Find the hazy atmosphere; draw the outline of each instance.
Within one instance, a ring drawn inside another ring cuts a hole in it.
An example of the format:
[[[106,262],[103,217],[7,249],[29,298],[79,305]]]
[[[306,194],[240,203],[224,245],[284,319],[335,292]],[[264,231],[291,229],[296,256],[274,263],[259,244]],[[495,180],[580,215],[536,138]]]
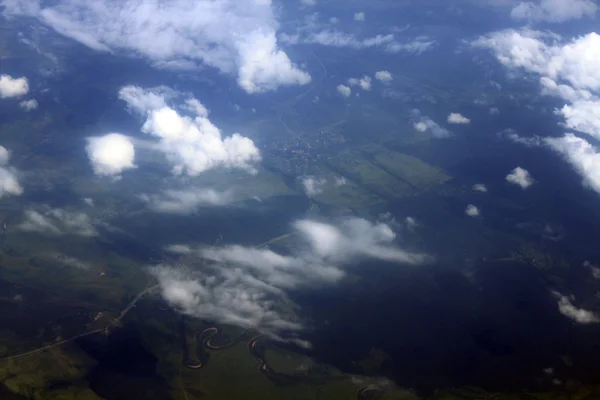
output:
[[[593,400],[600,396],[600,58],[600,4],[592,0],[35,0],[0,0],[0,399],[212,399]]]

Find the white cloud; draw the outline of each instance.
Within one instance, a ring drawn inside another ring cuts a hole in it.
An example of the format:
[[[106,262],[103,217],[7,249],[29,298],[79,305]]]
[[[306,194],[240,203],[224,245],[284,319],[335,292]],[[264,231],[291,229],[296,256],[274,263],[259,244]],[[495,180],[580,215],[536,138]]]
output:
[[[491,107],[489,110],[489,114],[491,115],[495,115],[500,113],[500,110],[496,107]]]
[[[417,130],[421,132],[430,131],[433,137],[440,138],[445,138],[451,136],[451,133],[446,129],[442,127],[428,117],[422,115],[420,111],[416,109],[411,111],[412,117],[415,122],[413,122],[413,127]]]
[[[470,204],[466,207],[465,211],[465,214],[471,217],[476,217],[480,215],[480,213],[479,209],[475,206],[471,204]]]
[[[0,199],[8,195],[20,195],[23,193],[23,189],[19,183],[17,176],[17,171],[13,168],[8,165],[10,158],[10,152],[4,147],[0,145]]]
[[[56,235],[62,235],[66,234],[87,237],[96,236],[97,232],[91,219],[87,214],[77,211],[69,211],[64,209],[57,208],[53,209],[47,209],[42,212],[30,209],[24,211],[24,221],[18,225],[18,228],[25,231]]]
[[[481,37],[471,44],[477,47],[490,48],[499,61],[508,68],[525,70],[526,72],[538,74],[543,94],[557,96],[569,102],[554,113],[564,117],[566,127],[591,136],[596,139],[600,139],[600,35],[594,32],[566,41],[559,36],[544,32],[522,29],[500,31]],[[527,145],[547,145],[563,156],[583,177],[584,183],[600,193],[600,161],[596,148],[586,140],[567,132],[563,138],[522,138],[512,134],[514,140]]]
[[[361,78],[350,78],[347,83],[351,86],[359,86],[364,90],[371,90],[372,82],[372,78],[366,75]]]
[[[345,177],[343,176],[339,176],[334,178],[334,182],[335,186],[342,186],[348,183]]]
[[[600,194],[600,153],[591,143],[568,132],[565,136],[558,138],[546,138],[545,143],[564,157],[583,178],[584,185],[589,187]]]
[[[564,82],[576,89],[600,90],[600,35],[593,32],[576,38],[564,44],[557,35],[526,29],[519,30],[512,30],[497,31],[482,37],[471,43],[475,46],[491,49],[502,64],[510,68],[522,68],[527,71],[536,73],[556,81]]]
[[[102,176],[106,176],[119,177],[122,171],[136,167],[134,163],[135,153],[134,145],[130,139],[123,135],[115,133],[111,133],[103,136],[87,138],[88,142],[86,148],[87,154],[95,174]]]
[[[409,216],[405,218],[405,223],[408,229],[414,229],[418,224],[415,218]]]
[[[341,84],[337,86],[337,90],[341,95],[345,97],[349,97],[351,94],[351,88],[342,84]]]
[[[447,122],[451,124],[468,124],[472,121],[459,113],[450,113],[447,118]]]
[[[383,70],[381,71],[377,71],[375,74],[375,78],[380,81],[384,83],[387,83],[393,80],[393,76],[392,75],[389,71]]]
[[[535,183],[533,179],[528,171],[520,167],[517,167],[510,172],[506,177],[506,181],[510,183],[515,184],[519,186],[523,189],[526,189]]]
[[[300,0],[301,4],[308,6],[315,6],[317,2],[315,1],[317,0]]]
[[[575,101],[570,105],[564,105],[562,109],[556,111],[557,115],[562,115],[566,121],[566,126],[571,129],[588,134],[599,140],[600,138],[600,99],[594,100],[579,100]]]
[[[541,75],[540,83],[545,94],[557,95],[572,103],[555,112],[565,118],[567,127],[600,139],[600,99],[597,94],[600,89],[600,35],[593,32],[566,42],[561,41],[560,37],[527,29],[521,31],[509,30],[496,32],[480,38],[473,43],[474,46],[490,48],[502,64],[511,69],[521,69]]]
[[[593,0],[538,0],[537,4],[530,1],[520,3],[511,10],[511,17],[516,20],[540,21],[553,22],[562,22],[575,19],[580,19],[584,17],[593,17],[597,14],[598,6]]]
[[[2,74],[4,75],[0,75],[0,98],[4,98],[17,97],[22,96],[28,93],[29,89],[27,78],[23,77],[19,78],[12,78],[11,76]]]
[[[365,19],[365,13],[363,12],[356,12],[354,15],[354,20],[357,21],[364,21]]]
[[[385,48],[386,51],[392,53],[397,53],[404,52],[417,54],[421,54],[426,51],[433,49],[437,42],[428,38],[429,37],[420,36],[408,42],[401,43],[396,41],[392,42],[387,46]]]
[[[425,132],[427,129],[428,128],[426,123],[424,122],[418,122],[413,124],[414,129],[420,132]]]
[[[156,211],[160,212],[178,214],[189,214],[194,212],[202,206],[218,206],[230,204],[233,200],[232,192],[219,192],[213,189],[203,188],[188,188],[184,190],[167,190],[157,195],[142,195],[141,198],[148,203],[150,208]]]
[[[168,106],[166,102],[171,100],[179,94],[179,93],[165,86],[155,87],[149,90],[144,89],[138,86],[127,85],[119,90],[119,98],[124,101],[125,101],[129,109],[138,113],[144,115],[150,110],[157,110]]]
[[[420,264],[427,259],[422,255],[408,253],[392,245],[396,235],[388,225],[381,223],[373,224],[363,219],[357,218],[352,218],[342,222],[339,227],[319,222],[307,220],[299,221],[295,224],[295,228],[311,243],[313,251],[319,256],[331,262],[350,262],[358,257],[368,257],[387,261],[414,264]]]
[[[23,190],[17,179],[16,175],[16,171],[12,168],[0,167],[0,199],[8,195],[21,195],[23,192]]]
[[[127,103],[129,107],[145,116],[146,120],[142,127],[141,131],[159,140],[156,148],[164,153],[171,164],[175,174],[186,174],[192,176],[196,176],[208,170],[219,167],[243,169],[253,174],[256,170],[253,165],[261,160],[260,152],[252,140],[237,133],[223,137],[219,128],[214,125],[208,117],[208,110],[196,98],[189,98],[183,107],[191,113],[193,117],[182,115],[173,108],[167,105],[170,95],[165,94],[164,88],[146,90],[138,87],[128,86],[121,89],[119,96]]]
[[[360,260],[368,258],[404,264],[420,264],[428,260],[426,256],[405,251],[394,244],[395,234],[388,225],[380,223],[374,224],[360,218],[349,218],[336,225],[308,220],[297,221],[293,226],[300,242],[293,246],[290,254],[281,254],[269,249],[230,245],[219,247],[203,247],[195,249],[185,245],[170,246],[167,250],[190,257],[195,255],[205,260],[202,272],[187,271],[162,265],[155,268],[154,272],[162,288],[164,298],[172,305],[187,314],[247,328],[255,328],[274,338],[308,345],[297,337],[304,326],[297,312],[297,307],[288,297],[287,290],[309,287],[314,290],[320,287],[337,283],[346,276],[345,270],[351,266],[360,267]]]
[[[340,22],[339,18],[335,17],[331,17],[329,21],[331,22],[329,23],[336,24]]]
[[[291,44],[296,44],[300,43],[309,44],[317,44],[327,46],[342,48],[350,48],[358,50],[369,48],[379,48],[388,53],[398,53],[402,52],[416,54],[420,54],[431,49],[435,46],[436,41],[423,36],[420,36],[408,41],[402,42],[397,41],[393,34],[378,35],[361,39],[351,34],[325,28],[326,29],[314,30],[291,35],[282,33],[281,38],[284,43]]]
[[[26,111],[30,111],[38,108],[38,104],[37,100],[33,99],[29,99],[29,100],[20,101],[19,106]]]
[[[43,255],[52,259],[56,262],[61,265],[83,270],[89,270],[93,268],[92,264],[74,257],[59,253],[51,253]]]
[[[311,176],[303,178],[302,183],[305,192],[308,197],[313,197],[323,192],[324,186],[327,182],[325,178],[318,178]]]
[[[182,64],[188,68],[199,62],[227,74],[236,74],[239,86],[249,93],[262,92],[275,89],[281,85],[307,84],[310,80],[310,75],[296,67],[278,44],[276,35],[279,24],[270,0],[250,0],[241,2],[236,0],[174,0],[166,2],[141,2],[137,0],[107,0],[99,4],[77,0],[59,0],[45,7],[40,4],[40,0],[12,0],[4,3],[4,14],[11,16],[23,15],[36,18],[59,33],[98,51],[111,51],[124,50],[148,59],[155,65],[180,69]]]
[[[568,297],[557,294],[556,295],[560,297],[557,303],[558,307],[560,313],[570,319],[580,324],[585,324],[600,323],[600,318],[596,314],[590,311],[583,309],[575,307],[572,303]]]
[[[588,261],[587,260],[583,262],[583,267],[588,268],[595,279],[600,279],[600,269],[599,267],[594,265]]]
[[[0,165],[4,166],[8,164],[10,160],[10,153],[5,147],[1,146],[0,147]]]
[[[484,184],[474,184],[472,188],[475,191],[482,192],[484,193],[488,191],[486,185]]]

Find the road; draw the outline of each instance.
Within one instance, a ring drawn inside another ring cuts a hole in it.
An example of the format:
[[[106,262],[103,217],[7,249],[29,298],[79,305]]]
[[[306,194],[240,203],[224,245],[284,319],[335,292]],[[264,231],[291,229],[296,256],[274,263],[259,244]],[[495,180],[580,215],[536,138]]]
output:
[[[27,356],[32,354],[39,353],[75,340],[98,333],[102,332],[118,324],[143,296],[160,287],[158,284],[147,288],[136,296],[121,312],[118,317],[108,324],[106,327],[83,333],[74,337],[57,342],[38,348],[29,351],[6,357],[0,358],[0,361],[6,361]]]

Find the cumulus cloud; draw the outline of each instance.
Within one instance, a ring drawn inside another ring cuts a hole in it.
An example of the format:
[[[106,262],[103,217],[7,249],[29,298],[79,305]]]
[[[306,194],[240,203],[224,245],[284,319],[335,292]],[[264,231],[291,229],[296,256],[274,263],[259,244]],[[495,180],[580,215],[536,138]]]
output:
[[[357,21],[364,21],[365,19],[365,13],[363,12],[356,12],[354,15],[354,20]]]
[[[580,19],[584,17],[593,17],[597,14],[598,6],[593,0],[540,0],[536,3],[532,2],[521,2],[511,10],[511,17],[516,20],[541,21],[558,23],[570,20]]]
[[[447,122],[451,124],[468,124],[472,121],[459,113],[450,113],[447,118]]]
[[[600,101],[597,94],[600,89],[600,35],[593,32],[564,43],[560,38],[552,34],[526,29],[518,31],[514,30],[498,31],[482,37],[473,42],[473,46],[491,49],[502,64],[511,69],[521,69],[541,76],[540,82],[544,92],[559,96],[570,102],[556,113],[565,117],[567,127],[600,139],[600,117],[598,113]]]
[[[484,193],[488,191],[486,185],[484,184],[475,184],[472,189],[475,191],[482,192]]]
[[[506,30],[492,33],[481,37],[472,43],[475,47],[486,48],[492,50],[498,61],[508,68],[514,70],[520,70],[539,75],[543,94],[557,96],[568,102],[562,108],[555,110],[556,114],[564,117],[566,127],[600,140],[600,35],[594,32],[568,40],[547,32],[541,32],[528,29],[521,30]],[[583,138],[567,133],[563,138],[514,138],[525,145],[546,145],[558,152],[583,176],[583,182],[598,192],[600,180],[600,169],[596,148]]]
[[[124,170],[135,168],[134,160],[135,156],[135,150],[132,141],[126,136],[116,133],[111,133],[106,135],[98,137],[91,137],[87,139],[88,141],[86,148],[89,160],[96,175],[105,176],[109,176],[118,178]]]
[[[184,190],[167,190],[156,195],[142,195],[141,198],[148,203],[149,207],[154,210],[160,212],[178,214],[189,214],[194,212],[199,208],[203,206],[220,206],[230,204],[233,200],[233,196],[231,192],[220,192],[213,189],[205,188],[188,188]]]
[[[415,109],[411,111],[413,121],[413,127],[417,130],[421,132],[430,131],[433,137],[440,138],[445,138],[451,136],[451,133],[446,129],[442,127],[435,122],[427,116],[423,116],[419,110]]]
[[[383,70],[381,71],[377,71],[375,74],[375,78],[380,81],[384,83],[387,83],[393,80],[393,76],[389,71]]]
[[[277,339],[297,342],[301,345],[308,345],[296,336],[304,327],[296,306],[288,297],[288,290],[306,288],[316,289],[339,282],[346,276],[346,269],[352,266],[359,267],[358,261],[365,259],[374,259],[403,264],[420,264],[427,261],[427,256],[406,251],[394,244],[396,235],[388,225],[381,223],[374,224],[359,218],[348,218],[336,225],[312,220],[301,220],[292,224],[298,241],[286,255],[267,248],[258,248],[235,245],[193,248],[185,245],[171,246],[166,250],[189,257],[194,255],[204,260],[204,272],[193,272],[162,265],[155,268],[154,272],[161,284],[164,298],[173,306],[187,314],[247,328],[255,328]]]
[[[23,77],[17,78],[13,78],[9,75],[2,74],[4,75],[0,75],[0,98],[4,98],[17,97],[22,96],[28,93],[29,87],[27,78]]]
[[[428,128],[427,124],[424,122],[418,122],[413,124],[414,129],[420,132],[425,132]]]
[[[0,199],[6,196],[13,195],[20,195],[23,193],[23,189],[20,184],[17,177],[17,171],[13,168],[8,165],[10,160],[10,152],[4,147],[0,145]]]
[[[518,185],[523,189],[526,189],[535,183],[533,179],[528,171],[520,167],[517,167],[510,172],[505,178],[507,182]]]
[[[38,104],[37,100],[33,99],[28,100],[22,101],[19,104],[20,107],[26,111],[30,111],[38,108]]]
[[[139,113],[146,118],[141,130],[159,141],[155,148],[165,154],[168,160],[172,164],[174,173],[196,176],[204,172],[218,167],[243,169],[251,173],[257,172],[253,165],[261,160],[260,152],[252,140],[237,133],[223,137],[220,129],[213,124],[208,117],[209,113],[205,106],[194,98],[189,98],[180,108],[187,110],[192,116],[182,114],[167,104],[174,95],[165,92],[164,88],[152,89],[148,90],[133,86],[126,86],[120,90],[119,96],[133,110]]]
[[[122,50],[147,58],[155,65],[162,67],[180,69],[182,65],[189,69],[199,63],[218,69],[221,73],[237,75],[238,85],[249,94],[277,89],[281,85],[303,85],[311,81],[310,75],[296,66],[278,44],[277,35],[278,23],[271,1],[261,0],[238,1],[234,0],[174,0],[166,2],[141,2],[137,0],[108,0],[99,4],[76,0],[61,0],[44,5],[40,0],[12,0],[4,3],[4,14],[10,16],[29,16],[37,19],[57,32],[95,50],[107,52]]]
[[[351,88],[345,85],[341,84],[337,86],[337,90],[341,95],[345,97],[349,97],[351,94]]]
[[[558,299],[557,303],[559,311],[561,314],[577,323],[581,324],[585,324],[600,323],[600,318],[596,314],[590,311],[584,309],[578,308],[574,306],[569,298],[565,296],[561,295],[557,293]]]
[[[311,176],[303,178],[302,183],[305,192],[308,197],[313,197],[323,192],[324,186],[327,182],[325,178],[318,178]]]
[[[71,235],[87,237],[97,236],[97,232],[93,222],[87,214],[77,211],[71,211],[59,208],[51,209],[47,208],[41,212],[31,209],[25,210],[23,222],[18,225],[18,229],[25,231],[53,235]]]
[[[556,111],[556,114],[561,115],[565,118],[566,126],[577,131],[589,134],[597,139],[600,139],[600,100],[597,99],[593,100],[579,100],[575,101],[570,105],[564,105],[561,109]]]
[[[583,178],[583,182],[585,186],[589,187],[600,194],[600,151],[586,140],[569,133],[564,136],[559,138],[546,138],[544,142],[566,159]]]
[[[465,214],[471,217],[476,217],[480,215],[480,213],[479,209],[475,206],[471,204],[470,204],[466,207],[465,211]]]
[[[527,71],[536,73],[558,82],[568,84],[576,89],[600,90],[600,60],[597,56],[600,52],[600,35],[593,32],[563,43],[558,36],[545,32],[541,32],[528,29],[516,30],[511,29],[492,33],[479,38],[472,43],[475,47],[490,48],[502,64],[510,68],[522,68]]]
[[[366,75],[361,78],[349,78],[348,82],[350,86],[358,86],[362,88],[364,90],[370,90],[372,85],[372,78]]]

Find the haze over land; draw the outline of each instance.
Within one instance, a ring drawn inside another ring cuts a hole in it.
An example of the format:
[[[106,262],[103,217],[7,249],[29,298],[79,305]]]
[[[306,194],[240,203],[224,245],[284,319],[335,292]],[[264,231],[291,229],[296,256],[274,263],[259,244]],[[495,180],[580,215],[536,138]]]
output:
[[[525,391],[531,396],[599,394],[598,346],[600,253],[596,242],[600,232],[600,5],[590,0],[454,0],[450,1],[332,0],[183,0],[155,1],[0,0],[0,393],[28,398],[132,398],[269,398],[386,398],[439,396],[474,399]]]

